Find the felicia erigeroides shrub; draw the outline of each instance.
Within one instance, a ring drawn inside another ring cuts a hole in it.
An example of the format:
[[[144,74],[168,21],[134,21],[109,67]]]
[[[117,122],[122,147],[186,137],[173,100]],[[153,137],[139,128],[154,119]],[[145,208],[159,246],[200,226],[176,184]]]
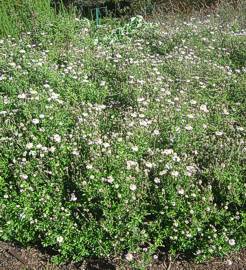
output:
[[[175,24],[167,31],[161,25],[148,28],[146,23],[136,24],[136,19],[127,24],[140,30],[133,33],[123,32],[128,38],[117,39],[117,42],[105,42],[104,37],[112,36],[114,29],[106,26],[94,33],[89,22],[76,20],[73,34],[67,43],[65,36],[55,42],[51,27],[48,32],[36,30],[22,35],[21,39],[7,38],[0,40],[0,239],[26,245],[37,244],[51,249],[58,254],[53,258],[55,262],[78,261],[91,256],[111,258],[121,256],[142,268],[163,247],[171,254],[185,254],[201,260],[245,247],[245,153],[245,99],[246,69],[244,47],[246,40],[244,29],[232,30],[232,23],[222,27],[217,20],[208,17],[201,21],[193,18],[189,21]]]

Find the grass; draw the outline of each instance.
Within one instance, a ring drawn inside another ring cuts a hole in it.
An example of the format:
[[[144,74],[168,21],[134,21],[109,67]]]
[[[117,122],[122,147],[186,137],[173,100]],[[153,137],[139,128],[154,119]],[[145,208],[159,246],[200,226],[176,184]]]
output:
[[[123,23],[116,20],[109,20],[96,30],[92,21],[53,14],[52,20],[42,21],[35,27],[23,32],[20,28],[6,29],[0,42],[0,211],[0,239],[25,245],[39,245],[53,251],[53,262],[80,261],[93,256],[120,260],[123,269],[127,260],[134,269],[145,269],[152,259],[159,255],[160,249],[164,249],[171,255],[181,255],[201,261],[244,248],[246,244],[245,233],[245,118],[246,53],[245,19],[242,8],[230,10],[227,6],[208,16],[149,23],[137,17]],[[8,31],[17,36],[6,36]]]

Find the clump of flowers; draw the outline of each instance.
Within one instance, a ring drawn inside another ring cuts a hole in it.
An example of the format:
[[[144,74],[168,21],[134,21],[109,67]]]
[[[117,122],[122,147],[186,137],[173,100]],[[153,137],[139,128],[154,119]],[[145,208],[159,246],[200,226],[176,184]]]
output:
[[[118,28],[108,25],[94,31],[91,24],[77,20],[79,31],[70,42],[58,42],[45,32],[23,33],[20,39],[3,38],[0,43],[0,89],[0,238],[5,241],[17,241],[22,244],[38,243],[55,251],[58,255],[52,259],[57,262],[78,261],[89,256],[106,257],[121,256],[123,260],[134,265],[141,261],[145,268],[153,258],[157,260],[158,249],[165,247],[172,254],[193,254],[196,259],[201,261],[214,256],[220,256],[245,246],[244,234],[245,222],[245,155],[246,151],[245,128],[245,68],[241,60],[236,59],[235,55],[245,56],[243,36],[231,34],[234,28],[230,25],[212,23],[209,17],[202,21],[193,18],[189,21],[173,23],[166,31],[163,25],[151,25],[138,16]]]

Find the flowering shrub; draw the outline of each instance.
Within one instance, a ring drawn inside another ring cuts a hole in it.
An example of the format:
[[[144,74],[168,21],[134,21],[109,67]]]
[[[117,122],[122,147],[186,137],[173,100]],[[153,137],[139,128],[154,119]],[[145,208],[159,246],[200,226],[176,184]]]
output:
[[[70,41],[54,46],[51,33],[37,31],[24,34],[20,39],[8,38],[0,40],[0,90],[0,239],[7,241],[13,241],[24,245],[37,244],[54,250],[54,262],[80,261],[87,257],[94,256],[111,258],[119,256],[131,262],[137,268],[145,267],[152,257],[158,258],[162,247],[171,254],[185,254],[201,260],[245,247],[245,135],[245,62],[237,56],[244,55],[245,35],[234,35],[230,23],[222,27],[218,17],[208,17],[201,21],[193,18],[187,22],[176,22],[166,31],[163,25],[153,32],[146,29],[134,32],[131,39],[111,44],[100,42],[95,46],[95,39],[102,40],[107,33],[107,28],[94,33],[92,27],[84,22],[77,20],[76,34]]]

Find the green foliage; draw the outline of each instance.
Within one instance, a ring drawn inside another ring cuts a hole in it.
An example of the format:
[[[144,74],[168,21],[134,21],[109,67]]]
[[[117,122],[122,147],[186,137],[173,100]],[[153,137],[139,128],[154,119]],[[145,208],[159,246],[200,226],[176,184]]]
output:
[[[44,19],[28,32],[23,32],[19,38],[8,37],[0,39],[0,239],[26,245],[39,245],[54,251],[53,262],[60,263],[71,260],[80,261],[89,257],[122,258],[122,266],[128,259],[134,269],[146,269],[154,254],[158,256],[161,247],[172,255],[182,254],[202,261],[214,256],[222,256],[246,246],[245,231],[245,111],[245,42],[244,17],[235,11],[228,21],[216,15],[182,21],[175,20],[162,24],[150,24],[138,16],[124,23],[114,20],[105,22],[98,30],[89,20],[80,20],[68,15],[47,15],[55,18],[45,24]]]
[[[53,30],[54,37],[60,34],[69,34],[70,31],[69,26],[71,26],[72,18],[74,13],[72,9],[68,10],[64,9],[63,5],[60,5],[59,10],[55,11],[51,6],[51,0],[17,0],[14,1],[10,0],[5,0],[0,2],[0,22],[1,26],[0,31],[0,37],[9,35],[14,36],[19,36],[22,32],[27,31],[25,32],[31,31],[34,29],[45,29],[53,27],[52,32]]]

